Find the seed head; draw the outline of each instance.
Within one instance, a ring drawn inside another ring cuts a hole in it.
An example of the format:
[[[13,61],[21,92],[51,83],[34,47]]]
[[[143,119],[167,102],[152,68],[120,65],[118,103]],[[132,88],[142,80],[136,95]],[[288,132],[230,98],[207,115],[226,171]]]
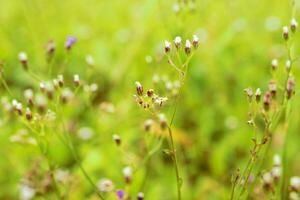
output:
[[[185,52],[187,55],[190,54],[191,50],[191,42],[188,40],[186,40],[185,47]]]
[[[32,118],[32,113],[30,109],[30,108],[27,107],[26,110],[25,115],[27,120],[30,121]]]
[[[271,63],[272,69],[272,70],[276,70],[278,66],[278,60],[277,59],[273,59]]]
[[[166,118],[164,114],[160,114],[159,117],[160,126],[162,130],[165,130],[167,127],[168,126]]]
[[[166,53],[170,52],[171,48],[171,43],[169,41],[165,40],[164,44],[165,43],[164,47],[165,45],[165,53]]]
[[[298,26],[298,23],[294,17],[291,21],[290,27],[292,32],[295,32]]]
[[[132,168],[130,166],[126,166],[122,171],[125,179],[125,181],[128,185],[131,181],[132,179]]]
[[[199,39],[197,35],[193,35],[193,38],[192,43],[194,47],[194,48],[198,48],[199,43]]]
[[[181,37],[180,36],[176,36],[174,40],[175,47],[178,49],[180,48],[182,41]]]
[[[283,38],[286,40],[290,39],[289,38],[289,30],[287,26],[284,26],[283,29]]]
[[[135,82],[136,86],[136,91],[139,96],[142,96],[143,94],[143,87],[140,82],[137,81]]]
[[[257,102],[259,102],[261,98],[261,92],[260,88],[257,88],[256,92],[255,93],[255,97]]]
[[[62,74],[61,74],[57,76],[57,80],[58,80],[59,87],[63,87],[64,83],[64,78]]]
[[[137,200],[144,200],[144,193],[143,192],[139,192],[137,196]]]
[[[24,96],[26,100],[28,105],[31,106],[33,105],[33,91],[30,89],[28,89],[24,91]]]
[[[287,60],[285,66],[287,71],[289,72],[291,68],[291,61],[289,60]]]
[[[73,78],[73,81],[76,87],[77,85],[77,88],[80,84],[80,78],[78,74],[75,74]]]
[[[114,134],[113,137],[113,139],[117,145],[118,146],[120,146],[122,141],[121,142],[121,138],[118,134]]]
[[[277,85],[275,81],[271,80],[270,82],[269,80],[269,83],[268,87],[269,85],[269,90],[274,98],[276,95],[277,89]]]
[[[292,190],[294,191],[298,191],[300,187],[300,178],[295,176],[293,177],[291,177],[290,180],[290,185]]]
[[[28,58],[26,53],[24,52],[20,52],[19,55],[19,59],[22,65],[25,70],[29,67],[27,67],[28,63]]]

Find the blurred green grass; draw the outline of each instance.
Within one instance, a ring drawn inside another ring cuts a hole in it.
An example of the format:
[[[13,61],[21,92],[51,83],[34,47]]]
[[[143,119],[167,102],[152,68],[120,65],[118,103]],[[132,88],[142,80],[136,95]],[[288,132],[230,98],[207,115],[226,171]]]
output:
[[[174,71],[160,55],[164,39],[171,40],[179,34],[185,39],[195,33],[199,35],[201,43],[198,51],[192,60],[188,78],[175,121],[175,127],[184,133],[193,145],[182,146],[179,153],[181,170],[184,178],[183,193],[184,199],[225,199],[230,191],[230,177],[237,167],[243,168],[249,156],[249,151],[251,144],[251,129],[246,125],[248,108],[243,89],[249,86],[266,90],[268,81],[271,77],[270,72],[270,60],[276,57],[284,59],[285,54],[281,34],[281,27],[290,21],[291,12],[289,1],[273,0],[261,0],[244,1],[240,0],[222,1],[196,0],[193,12],[186,7],[178,14],[173,12],[172,7],[176,1],[147,0],[143,1],[133,0],[88,1],[72,0],[61,1],[57,0],[0,0],[0,58],[5,64],[4,74],[15,96],[20,99],[25,88],[38,84],[24,73],[17,58],[20,51],[27,51],[29,59],[30,68],[43,79],[47,79],[48,66],[45,59],[45,46],[51,38],[57,43],[57,51],[53,67],[53,74],[59,73],[66,57],[69,61],[65,74],[70,81],[72,74],[78,73],[83,79],[98,83],[99,90],[94,102],[95,108],[103,101],[113,102],[117,111],[113,114],[77,107],[75,112],[71,106],[66,112],[77,119],[77,127],[92,126],[96,134],[92,141],[77,144],[84,159],[84,164],[95,180],[105,177],[109,177],[116,181],[122,180],[121,173],[123,161],[111,140],[112,134],[119,133],[128,147],[128,151],[133,154],[141,155],[139,142],[145,134],[140,127],[145,117],[133,102],[134,82],[139,79],[147,88],[151,86],[152,74],[168,75],[176,80]],[[0,199],[15,199],[18,195],[18,183],[30,164],[39,154],[35,147],[11,143],[8,138],[23,126],[11,120],[7,121],[5,115],[1,113],[2,124],[0,134]],[[172,164],[163,160],[163,153],[159,152],[153,156],[151,178],[146,183],[144,191],[148,199],[173,199],[176,185]],[[289,150],[291,161],[290,174],[299,174],[298,146],[299,142],[299,113],[294,113],[290,130],[292,137]],[[73,163],[66,148],[57,146],[59,142],[53,141],[52,153],[59,165],[67,167]],[[74,172],[80,179],[78,187],[73,190],[72,199],[86,199],[86,195],[91,190],[75,167]],[[79,38],[70,55],[66,55],[63,48],[64,42],[68,35],[73,35]],[[133,191],[137,193],[146,171],[142,170],[137,175]],[[85,61],[86,54],[95,57],[95,69],[89,68]],[[279,141],[272,146],[272,154],[280,151],[280,136]],[[150,65],[144,61],[147,55],[153,56],[153,61]],[[299,76],[299,62],[294,72],[296,80]],[[299,107],[299,96],[296,95],[295,108]],[[294,51],[299,53],[299,43],[296,42]]]

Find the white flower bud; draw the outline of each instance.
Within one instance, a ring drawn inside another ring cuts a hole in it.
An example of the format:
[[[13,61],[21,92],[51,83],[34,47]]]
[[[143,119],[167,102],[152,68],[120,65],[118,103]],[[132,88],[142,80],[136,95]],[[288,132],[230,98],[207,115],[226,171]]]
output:
[[[300,184],[300,178],[295,176],[293,177],[291,177],[290,180],[290,185],[292,190],[297,191],[299,190]]]
[[[187,55],[190,54],[191,50],[191,46],[192,46],[190,41],[188,40],[186,40],[185,47],[185,52]]]
[[[123,169],[122,171],[125,178],[126,183],[130,183],[132,178],[132,172],[133,174],[132,169],[130,166],[128,166],[124,168]]]
[[[79,86],[80,84],[80,78],[78,74],[75,74],[73,78],[73,83],[74,81],[75,86]]]
[[[278,65],[278,60],[277,59],[273,59],[271,63],[272,69],[275,70],[277,69]]]
[[[290,39],[289,38],[289,30],[287,26],[284,26],[283,29],[283,38],[286,40]]]
[[[290,27],[293,33],[294,32],[295,32],[297,28],[298,24],[298,23],[294,17],[291,21],[291,23]]]
[[[280,166],[281,164],[281,157],[277,154],[275,154],[273,158],[274,167],[275,166]]]
[[[192,41],[194,48],[197,48],[199,44],[199,39],[197,35],[193,35],[193,40]]]
[[[60,87],[63,87],[64,83],[64,79],[63,74],[62,76],[61,74],[57,76],[58,83]]]
[[[180,48],[182,40],[180,36],[176,36],[174,40],[174,43],[177,49]]]
[[[289,60],[287,60],[285,66],[287,71],[290,71],[291,65],[291,61]]]
[[[171,43],[169,41],[165,40],[164,44],[165,42],[165,53],[168,53],[171,49]]]
[[[119,135],[115,134],[113,135],[113,139],[118,146],[121,145],[121,137]]]

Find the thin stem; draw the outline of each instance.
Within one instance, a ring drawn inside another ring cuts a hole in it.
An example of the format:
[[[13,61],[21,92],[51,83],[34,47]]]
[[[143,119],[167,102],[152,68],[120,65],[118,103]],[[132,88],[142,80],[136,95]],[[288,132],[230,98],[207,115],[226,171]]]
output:
[[[7,84],[7,83],[3,77],[2,73],[1,75],[0,73],[0,78],[4,87],[10,96],[13,97],[12,93]]]

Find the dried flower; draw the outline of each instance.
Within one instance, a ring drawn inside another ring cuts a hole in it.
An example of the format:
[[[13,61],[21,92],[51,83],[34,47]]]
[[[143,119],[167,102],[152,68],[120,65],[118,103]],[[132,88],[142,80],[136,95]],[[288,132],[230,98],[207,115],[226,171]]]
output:
[[[298,23],[294,17],[291,21],[290,27],[293,33],[294,32],[295,32],[298,26]]]
[[[284,26],[283,29],[283,38],[286,40],[290,39],[289,38],[289,30],[287,26]]]
[[[267,112],[269,110],[272,100],[272,96],[270,92],[267,92],[264,96],[263,102],[264,106],[264,108]]]
[[[273,179],[272,174],[269,172],[267,172],[263,174],[262,177],[263,185],[266,189],[270,189],[272,187]]]
[[[170,52],[171,48],[171,43],[170,42],[166,40],[164,43],[165,43],[165,53],[166,53]]]
[[[148,132],[150,131],[153,125],[153,120],[151,119],[149,119],[145,121],[144,124],[144,130]]]
[[[248,98],[248,101],[251,102],[252,102],[253,92],[252,88],[248,88],[244,89],[244,91],[246,94]]]
[[[28,105],[31,106],[33,105],[33,91],[30,89],[28,89],[24,91],[24,96],[26,100]]]
[[[287,92],[287,98],[290,99],[294,91],[295,83],[294,79],[290,79],[292,78],[288,79],[286,90]]]
[[[50,40],[47,44],[46,48],[48,56],[52,56],[55,50],[55,44],[53,40]]]
[[[147,96],[150,97],[152,97],[154,94],[154,90],[153,89],[149,89],[147,92]]]
[[[22,104],[18,102],[15,107],[15,108],[19,115],[22,115],[23,113],[23,108]]]
[[[185,47],[185,52],[187,55],[190,54],[191,50],[191,42],[188,40],[186,40]]]
[[[194,47],[194,48],[198,48],[199,43],[199,39],[197,35],[193,35],[192,43]]]
[[[122,145],[121,144],[121,138],[118,134],[114,134],[113,137],[113,139],[117,145],[118,146]]]
[[[65,48],[68,50],[70,50],[72,47],[77,41],[77,39],[75,37],[71,36],[69,36],[66,41],[65,44]]]
[[[174,40],[175,47],[178,49],[180,48],[182,40],[180,36],[176,36]]]

